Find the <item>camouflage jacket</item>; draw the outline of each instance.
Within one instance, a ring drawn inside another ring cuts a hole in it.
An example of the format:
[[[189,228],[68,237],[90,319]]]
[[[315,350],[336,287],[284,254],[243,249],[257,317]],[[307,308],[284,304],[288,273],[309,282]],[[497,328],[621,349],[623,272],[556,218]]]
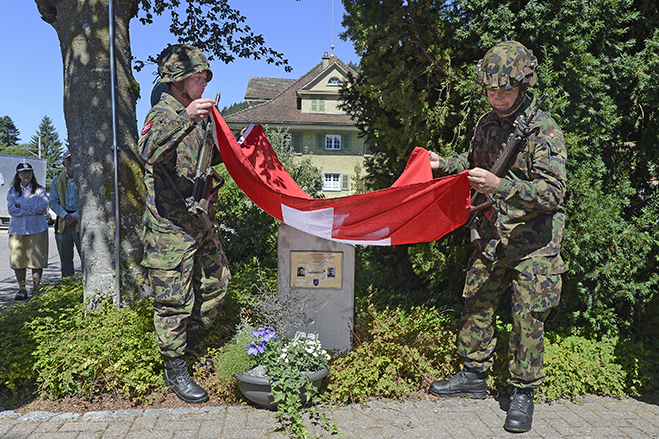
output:
[[[202,218],[189,212],[183,198],[188,197],[192,194],[198,156],[204,135],[202,126],[192,122],[182,104],[169,94],[163,93],[161,99],[147,114],[138,145],[139,154],[146,163],[144,180],[146,187],[146,195],[143,222],[146,228],[144,255],[142,265],[154,268],[173,268],[178,264],[186,252],[203,236],[204,230]]]
[[[535,134],[531,134],[526,145],[518,155],[507,174],[502,178],[497,192],[493,194],[498,213],[493,224],[483,219],[479,232],[481,239],[474,244],[491,260],[497,260],[497,246],[510,261],[519,261],[537,256],[545,256],[555,260],[557,264],[562,265],[559,255],[565,220],[565,214],[562,205],[566,187],[566,174],[565,163],[567,154],[563,133],[552,118],[540,110],[530,127],[540,130]],[[527,98],[518,111],[501,122],[493,110],[479,119],[468,152],[440,159],[439,172],[446,174],[452,174],[476,167],[490,169],[499,155],[509,135],[514,130],[513,123],[520,114],[529,114],[536,103],[535,98],[528,93]],[[553,267],[560,272],[561,268]]]

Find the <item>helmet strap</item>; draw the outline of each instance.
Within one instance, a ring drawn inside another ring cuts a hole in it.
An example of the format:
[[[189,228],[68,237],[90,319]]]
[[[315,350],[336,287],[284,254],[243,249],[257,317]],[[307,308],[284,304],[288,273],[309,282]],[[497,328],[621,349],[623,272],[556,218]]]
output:
[[[525,100],[526,96],[526,92],[529,86],[525,84],[520,84],[520,92],[516,100],[510,108],[506,110],[501,111],[496,109],[497,108],[492,107],[494,112],[500,117],[506,117],[510,115],[515,113],[520,107]]]
[[[187,100],[189,105],[189,103],[193,101],[192,100],[187,91],[185,90],[183,81],[178,81],[172,83],[179,93],[183,99]]]

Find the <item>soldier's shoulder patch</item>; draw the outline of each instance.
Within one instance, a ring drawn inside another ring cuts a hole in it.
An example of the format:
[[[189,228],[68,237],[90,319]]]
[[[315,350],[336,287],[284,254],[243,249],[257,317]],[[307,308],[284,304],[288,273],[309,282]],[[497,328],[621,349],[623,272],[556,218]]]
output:
[[[141,135],[143,135],[147,133],[151,128],[153,124],[153,120],[152,120],[145,125],[141,131]]]

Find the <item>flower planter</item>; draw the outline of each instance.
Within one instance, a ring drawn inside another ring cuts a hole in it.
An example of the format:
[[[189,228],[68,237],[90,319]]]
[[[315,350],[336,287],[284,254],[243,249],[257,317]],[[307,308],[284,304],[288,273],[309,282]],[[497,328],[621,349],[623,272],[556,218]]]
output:
[[[278,405],[273,402],[273,397],[269,395],[271,391],[270,380],[266,377],[253,376],[244,372],[236,375],[238,382],[239,389],[244,396],[258,406],[269,409],[276,409]],[[318,389],[322,382],[322,380],[328,373],[330,369],[326,368],[313,373],[309,375],[310,380],[314,386]],[[301,399],[303,405],[306,401],[306,392],[302,392]]]

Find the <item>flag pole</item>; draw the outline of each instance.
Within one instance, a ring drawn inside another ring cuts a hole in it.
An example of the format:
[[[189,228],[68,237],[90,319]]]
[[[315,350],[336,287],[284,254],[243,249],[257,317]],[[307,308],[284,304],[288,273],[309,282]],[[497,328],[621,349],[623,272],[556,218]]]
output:
[[[119,308],[121,304],[120,289],[120,248],[120,219],[119,196],[118,169],[118,154],[116,130],[115,86],[115,78],[116,74],[115,69],[114,40],[114,29],[113,0],[109,0],[108,6],[109,20],[109,34],[111,86],[112,133],[113,142],[114,178],[115,206],[115,295],[115,307]]]

